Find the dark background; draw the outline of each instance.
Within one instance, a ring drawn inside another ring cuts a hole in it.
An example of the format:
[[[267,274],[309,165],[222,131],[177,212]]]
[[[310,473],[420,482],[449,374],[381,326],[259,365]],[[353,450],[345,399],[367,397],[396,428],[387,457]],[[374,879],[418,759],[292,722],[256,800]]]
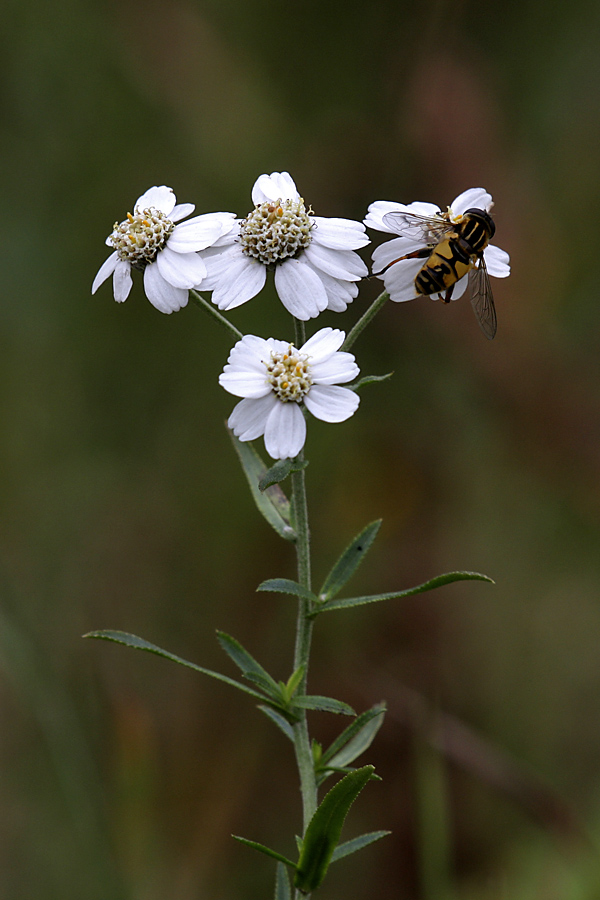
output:
[[[269,844],[290,856],[301,816],[292,753],[283,736],[239,694],[162,660],[79,637],[95,627],[129,630],[200,664],[235,674],[214,639],[216,627],[234,634],[280,679],[289,676],[295,614],[292,600],[254,592],[264,577],[294,577],[294,555],[254,510],[222,424],[235,402],[216,384],[231,338],[193,306],[167,318],[146,301],[139,278],[126,305],[115,305],[108,282],[92,299],[90,283],[107,253],[103,239],[149,185],[165,183],[199,211],[249,212],[251,186],[261,172],[288,170],[317,214],[361,219],[374,199],[449,201],[468,186],[484,186],[494,195],[498,245],[511,253],[512,276],[494,283],[499,327],[493,344],[482,338],[468,302],[388,304],[355,348],[363,373],[395,371],[393,380],[364,390],[359,413],[343,426],[310,423],[308,484],[317,582],[355,532],[383,515],[381,534],[350,592],[398,590],[457,567],[489,573],[497,586],[466,582],[410,599],[325,616],[318,623],[310,688],[365,708],[386,697],[388,720],[364,760],[375,763],[384,783],[370,785],[353,809],[344,837],[388,827],[394,835],[333,868],[321,896],[413,900],[593,900],[600,895],[600,871],[593,843],[600,827],[600,391],[597,212],[600,199],[600,6],[595,2],[343,2],[291,4],[229,0],[125,3],[80,1],[5,0],[0,55],[0,175],[2,185],[0,343],[0,716],[0,897],[4,900],[231,900],[272,895],[272,863],[230,840],[232,831]],[[240,330],[285,338],[290,323],[271,289],[231,315]],[[325,314],[317,324],[349,328],[380,289],[373,279],[345,315]],[[323,741],[332,740],[341,722],[315,713],[312,730]]]

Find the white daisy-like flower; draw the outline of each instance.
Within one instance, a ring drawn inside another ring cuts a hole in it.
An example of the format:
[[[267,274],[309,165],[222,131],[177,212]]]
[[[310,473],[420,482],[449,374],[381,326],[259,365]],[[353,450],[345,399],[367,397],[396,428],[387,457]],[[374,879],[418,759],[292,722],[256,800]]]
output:
[[[417,201],[407,205],[389,201],[376,201],[370,205],[365,220],[365,226],[398,236],[376,248],[373,254],[373,273],[382,279],[392,301],[399,302],[414,299],[424,294],[416,288],[415,279],[427,260],[427,248],[432,250],[439,241],[444,229],[452,225],[459,225],[467,212],[478,210],[488,213],[493,205],[492,196],[482,188],[473,188],[460,193],[443,214],[438,205]],[[490,275],[501,278],[510,275],[509,254],[489,243],[482,252],[487,271]],[[467,286],[469,272],[453,283],[451,299],[455,300],[461,297]],[[433,299],[437,299],[444,291],[428,293]],[[421,256],[413,255],[421,251]]]
[[[244,336],[233,348],[219,380],[220,384],[229,392],[243,399],[237,404],[228,420],[228,426],[241,441],[251,441],[263,435],[267,452],[274,459],[295,458],[303,448],[306,436],[305,409],[324,422],[343,422],[356,411],[360,399],[354,390],[338,386],[356,378],[360,372],[353,355],[339,350],[345,339],[345,332],[327,327],[318,331],[298,349],[286,341],[249,335]]]
[[[213,291],[212,300],[221,310],[229,310],[247,302],[264,287],[268,269],[274,269],[275,285],[279,298],[291,314],[301,320],[309,320],[327,308],[342,313],[358,294],[357,282],[368,274],[367,266],[354,251],[370,243],[363,224],[349,219],[317,217],[308,209],[288,172],[274,172],[259,176],[252,190],[252,198],[255,208],[244,219],[236,220],[234,227],[202,255],[209,272],[200,289]]]
[[[99,269],[92,286],[92,295],[112,273],[115,301],[122,302],[126,301],[132,286],[131,268],[143,271],[145,293],[152,304],[160,311],[168,314],[185,306],[188,301],[188,290],[200,284],[206,275],[206,266],[197,252],[212,245],[232,228],[235,217],[233,213],[211,213],[198,216],[176,225],[195,210],[195,205],[188,203],[176,205],[176,198],[172,189],[164,185],[151,187],[135,202],[133,214],[129,213],[123,222],[115,224],[112,232],[106,240],[106,244],[115,249]]]

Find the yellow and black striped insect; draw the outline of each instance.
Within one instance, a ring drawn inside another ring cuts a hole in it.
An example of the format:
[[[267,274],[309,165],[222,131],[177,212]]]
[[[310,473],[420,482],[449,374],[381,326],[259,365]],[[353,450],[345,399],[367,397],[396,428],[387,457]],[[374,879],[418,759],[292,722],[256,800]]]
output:
[[[492,291],[483,253],[495,233],[495,225],[489,213],[482,209],[472,208],[466,210],[458,222],[452,222],[447,214],[441,214],[437,217],[429,217],[409,212],[392,211],[383,216],[383,221],[399,235],[416,239],[423,238],[426,243],[424,247],[396,259],[386,266],[386,270],[401,260],[408,259],[426,259],[415,278],[415,291],[417,295],[438,295],[444,303],[450,302],[456,283],[468,274],[472,308],[484,335],[491,340],[496,335],[497,321]]]

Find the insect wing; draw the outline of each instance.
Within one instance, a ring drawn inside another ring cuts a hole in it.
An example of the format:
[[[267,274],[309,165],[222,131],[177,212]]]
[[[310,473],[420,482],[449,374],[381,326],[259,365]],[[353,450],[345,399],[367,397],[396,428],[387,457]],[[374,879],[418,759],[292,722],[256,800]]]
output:
[[[426,244],[435,244],[454,229],[453,224],[438,217],[431,217],[409,212],[395,210],[387,213],[383,217],[383,223],[397,234],[402,237],[417,241],[421,241]]]
[[[485,336],[490,340],[494,339],[497,328],[497,320],[492,290],[488,273],[483,256],[481,256],[478,265],[469,272],[469,282],[471,297],[471,303],[478,322]]]

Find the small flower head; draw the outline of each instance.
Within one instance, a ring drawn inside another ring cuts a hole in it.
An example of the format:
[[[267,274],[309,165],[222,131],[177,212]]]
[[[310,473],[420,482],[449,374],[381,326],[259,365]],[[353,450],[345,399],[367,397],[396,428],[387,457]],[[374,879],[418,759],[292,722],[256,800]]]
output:
[[[177,204],[172,188],[164,186],[150,188],[135,203],[133,213],[128,213],[124,221],[116,223],[105,243],[114,250],[98,271],[92,287],[92,294],[112,274],[115,301],[125,302],[132,287],[131,268],[143,272],[144,286],[147,297],[156,308],[165,313],[179,310],[188,303],[188,290],[201,283],[206,274],[206,266],[197,253],[213,244],[233,227],[234,214],[224,213],[205,214],[176,224],[194,211],[194,204]]]
[[[317,332],[299,349],[286,342],[270,338],[266,340],[253,335],[246,335],[234,346],[219,381],[226,390],[243,399],[237,404],[228,420],[228,425],[241,441],[253,440],[264,435],[266,450],[273,459],[293,458],[298,455],[304,446],[306,435],[305,410],[325,422],[343,422],[355,412],[359,404],[359,396],[351,389],[338,386],[357,378],[359,371],[353,355],[339,350],[345,338],[344,331],[325,327]]]
[[[306,206],[288,172],[273,172],[259,176],[252,191],[253,210],[210,249],[201,253],[209,272],[201,288],[213,291],[212,301],[222,310],[232,309],[246,302],[257,294],[265,284],[268,270],[274,270],[275,287],[284,306],[297,318],[306,320],[316,316],[325,309],[343,312],[358,293],[357,282],[367,274],[367,268],[355,251],[369,243],[363,224],[351,220],[318,217]]]
[[[460,194],[444,212],[434,204],[416,201],[407,205],[389,201],[377,201],[370,205],[365,222],[366,226],[397,236],[376,248],[373,254],[373,273],[383,280],[392,301],[399,302],[414,299],[424,294],[416,289],[415,280],[427,261],[427,257],[451,225],[459,225],[469,211],[478,210],[488,213],[493,205],[492,196],[482,188],[472,188]],[[482,254],[488,273],[496,278],[510,275],[509,257],[507,253],[494,245],[488,244]],[[462,296],[467,286],[468,273],[453,283],[451,298],[455,300]],[[435,301],[443,290],[428,294]],[[480,263],[474,262],[473,269]]]

